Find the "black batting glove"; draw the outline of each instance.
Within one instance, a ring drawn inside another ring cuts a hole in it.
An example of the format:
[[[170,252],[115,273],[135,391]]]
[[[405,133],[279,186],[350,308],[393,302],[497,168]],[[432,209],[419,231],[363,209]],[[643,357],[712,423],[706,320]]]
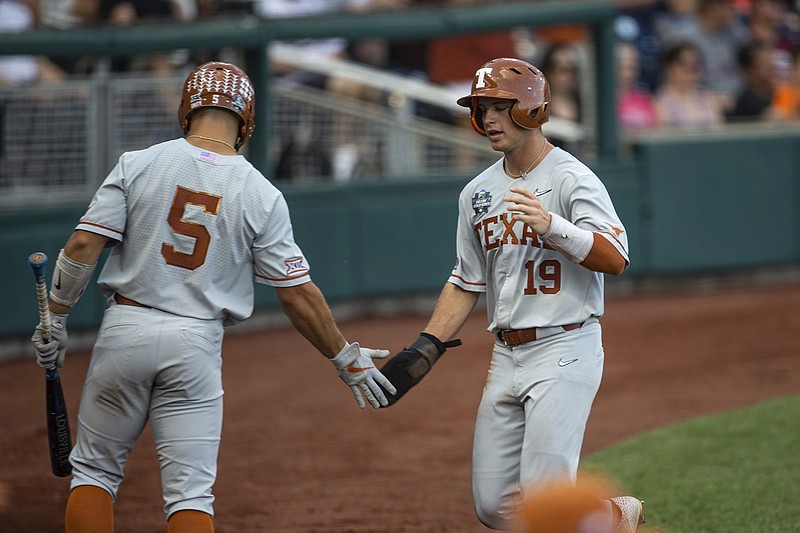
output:
[[[462,344],[459,339],[443,342],[433,335],[423,332],[412,345],[395,355],[381,368],[381,373],[398,389],[394,395],[387,391],[385,394],[388,401],[387,407],[392,405],[414,386],[421,381],[448,348],[458,346]]]

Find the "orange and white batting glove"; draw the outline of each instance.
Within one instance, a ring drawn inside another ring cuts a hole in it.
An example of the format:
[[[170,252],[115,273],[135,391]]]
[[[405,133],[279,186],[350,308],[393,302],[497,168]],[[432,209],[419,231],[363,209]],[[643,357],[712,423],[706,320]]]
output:
[[[66,328],[67,315],[57,314],[51,312],[50,317],[51,325],[49,339],[44,339],[44,329],[41,323],[38,324],[31,339],[36,352],[37,365],[50,370],[62,367],[64,363],[66,350],[68,341],[68,334]]]
[[[389,381],[374,365],[373,359],[381,359],[386,357],[391,353],[387,350],[378,350],[360,347],[358,343],[346,343],[342,349],[331,361],[337,369],[338,374],[342,381],[350,387],[360,408],[365,408],[366,404],[364,398],[375,408],[388,405],[388,401],[381,386],[393,395],[397,391]]]

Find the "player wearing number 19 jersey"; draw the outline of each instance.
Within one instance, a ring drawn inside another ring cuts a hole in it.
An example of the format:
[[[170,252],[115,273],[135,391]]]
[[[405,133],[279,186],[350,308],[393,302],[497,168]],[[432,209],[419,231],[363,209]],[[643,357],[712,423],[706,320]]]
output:
[[[586,422],[602,376],[604,357],[599,319],[603,314],[603,275],[620,275],[628,265],[628,236],[599,177],[570,154],[548,143],[542,129],[550,114],[549,83],[536,67],[518,59],[498,58],[483,65],[474,76],[471,94],[457,101],[470,109],[471,124],[503,157],[469,183],[460,194],[456,244],[457,261],[428,323],[418,341],[383,365],[382,370],[399,388],[390,403],[414,386],[453,342],[439,339],[452,339],[463,326],[481,294],[485,294],[490,332],[495,336],[491,363],[475,423],[472,467],[473,499],[478,519],[492,529],[509,530],[516,525],[521,495],[552,482],[575,481]],[[599,503],[606,511],[603,519],[610,531],[634,532],[643,518],[641,501],[626,495]],[[537,523],[536,531],[564,529]]]
[[[473,125],[504,157],[470,182],[460,194],[457,239],[457,263],[448,282],[471,294],[485,292],[490,332],[496,337],[492,360],[475,426],[473,449],[473,498],[479,519],[491,528],[508,529],[516,517],[520,492],[576,476],[585,426],[601,380],[604,356],[599,320],[603,313],[604,272],[618,274],[629,264],[627,234],[599,177],[572,155],[549,144],[540,131],[549,114],[549,85],[536,67],[514,59],[498,59],[485,64],[476,74],[471,94],[458,102],[470,108]],[[632,497],[608,504],[608,523],[622,531],[635,530],[640,520],[641,504]],[[633,503],[635,516],[624,516],[628,503]]]
[[[602,183],[593,172],[569,153],[554,147],[528,175],[512,179],[505,173],[501,159],[469,183],[460,194],[457,248],[457,262],[449,281],[469,291],[486,291],[490,332],[530,328],[545,328],[581,322],[602,316],[604,308],[604,274],[588,269],[565,256],[524,223],[512,220],[504,199],[512,194],[510,187],[524,188],[537,197],[548,212],[557,214],[581,228],[601,235],[627,260],[627,234]]]

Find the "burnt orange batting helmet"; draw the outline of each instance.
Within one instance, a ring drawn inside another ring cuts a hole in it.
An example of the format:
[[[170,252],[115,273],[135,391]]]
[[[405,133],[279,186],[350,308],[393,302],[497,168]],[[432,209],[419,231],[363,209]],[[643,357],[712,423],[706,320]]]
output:
[[[239,135],[235,145],[237,150],[247,142],[255,127],[254,117],[255,97],[253,86],[247,74],[241,69],[233,64],[222,62],[208,62],[195,68],[188,76],[184,84],[181,100],[178,112],[178,118],[184,134],[188,133],[190,114],[201,107],[216,107],[229,110],[239,117],[241,124]]]
[[[489,97],[513,100],[515,101],[510,110],[510,115],[513,121],[522,128],[531,129],[539,128],[550,119],[550,87],[545,77],[538,68],[524,61],[513,58],[497,58],[486,63],[476,71],[470,94],[456,100],[459,105],[470,108],[472,126],[480,135],[486,135],[482,122],[482,114],[478,108],[477,101],[478,97]]]

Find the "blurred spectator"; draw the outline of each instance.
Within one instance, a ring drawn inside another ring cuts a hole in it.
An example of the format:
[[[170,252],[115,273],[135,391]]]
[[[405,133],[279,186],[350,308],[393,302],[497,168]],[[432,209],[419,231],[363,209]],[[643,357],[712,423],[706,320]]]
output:
[[[342,11],[347,7],[346,0],[255,0],[253,7],[254,14],[267,19],[300,17],[304,16],[330,14]],[[326,39],[304,39],[288,42],[299,51],[311,53],[323,57],[345,58],[347,42],[340,38],[328,38]],[[274,74],[303,83],[323,88],[327,80],[326,77],[310,73],[297,68],[296,64],[288,63],[273,62],[272,67]]]
[[[422,80],[428,80],[429,39],[383,39],[377,38],[356,41],[349,44],[348,55],[352,60],[395,73]],[[449,0],[349,0],[348,10],[354,12],[381,11],[394,11],[417,7],[428,7],[446,2]]]
[[[7,85],[14,85],[39,81],[55,81],[64,78],[64,72],[45,56],[29,56],[17,55],[15,56],[0,56],[0,86]],[[0,0],[0,32],[9,33],[26,31],[35,29],[34,15],[30,5],[21,0]]]
[[[702,82],[706,87],[716,91],[724,96],[726,108],[731,108],[742,85],[737,56],[738,51],[748,40],[747,29],[741,20],[737,18],[731,0],[699,0],[696,21],[679,30],[677,28],[664,42],[665,46],[681,41],[691,41],[697,46],[703,58]]]
[[[288,180],[312,177],[329,177],[332,173],[332,158],[338,157],[342,168],[337,172],[348,179],[353,172],[358,157],[356,144],[348,142],[336,147],[338,154],[325,149],[324,137],[333,138],[336,143],[344,143],[346,136],[339,131],[349,129],[342,125],[333,126],[337,131],[326,131],[327,124],[310,125],[316,119],[305,117],[306,111],[301,104],[291,103],[289,107],[296,120],[289,124],[281,124],[280,134],[274,138],[279,139],[278,159],[274,172],[275,179]],[[272,55],[270,67],[272,73],[281,84],[305,86],[321,90],[345,90],[350,95],[359,84],[338,83],[335,78],[326,74],[303,68],[303,58],[307,54],[316,59],[345,59],[347,42],[340,38],[304,39],[289,41],[273,42],[273,49],[285,49],[292,53]],[[345,9],[347,3],[343,0],[254,0],[253,13],[261,18],[274,19],[333,14]]]
[[[197,17],[200,19],[212,19],[219,16],[245,16],[254,14],[254,0],[196,0],[197,10]]]
[[[0,98],[0,185],[5,187],[46,177],[52,179],[59,174],[59,164],[48,159],[47,147],[43,152],[40,146],[25,140],[38,139],[50,129],[56,135],[72,136],[82,125],[77,125],[69,130],[53,127],[53,123],[40,118],[42,114],[48,117],[58,114],[57,110],[64,105],[45,91],[39,91],[29,86],[38,82],[51,82],[65,78],[64,72],[46,57],[29,55],[0,56],[0,87],[22,87],[15,93],[25,95],[25,106],[19,106],[19,98]],[[30,5],[21,0],[0,0],[0,33],[12,33],[33,30],[35,26],[33,10]],[[65,141],[62,146],[69,146],[69,140],[59,139]]]
[[[379,40],[380,44],[383,49],[382,57],[383,65],[378,65],[392,72],[409,76],[419,79],[427,79],[428,70],[428,47],[431,39],[425,38],[415,38],[413,39],[403,39]],[[433,8],[450,0],[351,0],[350,9],[356,11],[378,11],[401,10],[409,8]],[[372,46],[378,46],[374,42]]]
[[[661,43],[657,33],[656,26],[659,16],[667,14],[665,3],[659,0],[618,0],[617,3],[620,8],[619,14],[615,20],[614,27],[618,40],[630,43],[635,46],[638,57],[639,67],[638,80],[642,86],[652,93],[660,80],[660,65]]]
[[[727,116],[728,121],[767,120],[773,117],[772,100],[776,85],[775,70],[773,60],[773,47],[769,44],[762,42],[752,42],[741,48],[738,55],[739,62],[744,81],[744,86],[737,98],[734,107]]]
[[[99,14],[101,22],[117,26],[129,26],[144,22],[174,22],[179,20],[179,10],[174,2],[162,0],[99,0]]]
[[[347,182],[367,172],[380,172],[370,166],[381,160],[373,155],[378,148],[376,140],[361,119],[342,110],[334,111],[330,125],[311,127],[306,120],[299,119],[283,129],[275,175],[276,179],[294,179],[310,177],[331,177],[334,181]],[[391,69],[395,60],[388,42],[380,39],[368,39],[350,43],[343,39],[305,39],[274,44],[289,53],[281,54],[288,62],[272,56],[272,71],[283,84],[297,84],[331,92],[339,97],[360,102],[381,103],[386,95],[369,84],[335,73],[315,71],[303,67],[302,57],[312,57],[316,60],[354,60],[377,67]],[[410,4],[410,0],[258,0],[253,10],[259,17],[278,18],[334,14],[346,11],[362,11],[403,9]],[[328,142],[334,145],[327,150],[323,148]],[[296,113],[308,112],[300,106]]]
[[[774,94],[773,103],[777,118],[788,120],[800,120],[800,50],[795,50],[792,55],[791,68],[789,74],[785,80],[779,84]]]
[[[685,34],[696,26],[698,13],[698,0],[666,0],[663,2],[664,10],[656,14],[654,23],[658,37],[663,42],[668,42],[675,37],[672,36]]]
[[[617,107],[617,115],[619,124],[623,131],[632,131],[648,129],[657,126],[658,121],[651,93],[639,83],[639,53],[635,45],[629,42],[619,42],[616,48],[617,88],[618,92]]]
[[[551,93],[551,118],[557,118],[576,123],[580,123],[583,117],[579,88],[580,74],[578,49],[577,45],[570,43],[557,43],[548,48],[545,52],[538,66],[549,82]],[[567,141],[548,132],[548,140],[556,146],[575,152],[580,152],[580,147],[573,146]]]
[[[674,44],[665,50],[662,61],[665,77],[664,81],[654,96],[654,102],[660,125],[688,129],[715,126],[724,122],[724,102],[718,93],[705,88],[701,82],[703,59],[698,47],[690,42]]]
[[[101,23],[124,28],[142,23],[176,23],[181,21],[181,11],[177,3],[170,0],[99,0],[99,18]],[[172,54],[167,52],[111,58],[111,70],[115,72],[148,71],[160,75],[167,75],[173,73],[177,67],[186,62],[186,55],[180,52]]]
[[[752,0],[748,18],[746,22],[750,32],[750,39],[772,43],[776,48],[790,52],[800,47],[800,29],[797,25],[797,14],[793,12],[787,0]]]
[[[771,44],[774,48],[774,59],[777,75],[782,79],[786,77],[791,67],[791,54],[800,47],[800,21],[797,14],[791,10],[785,0],[753,0],[749,12],[749,16],[745,19],[750,33],[750,39]]]
[[[37,29],[66,31],[98,23],[99,0],[30,0],[35,16]],[[75,56],[63,56],[51,55],[50,60],[66,74],[80,74],[89,72],[94,64],[94,59],[89,57]]]
[[[68,30],[97,23],[99,4],[99,0],[33,0],[33,7],[37,22],[37,28],[61,30]]]

